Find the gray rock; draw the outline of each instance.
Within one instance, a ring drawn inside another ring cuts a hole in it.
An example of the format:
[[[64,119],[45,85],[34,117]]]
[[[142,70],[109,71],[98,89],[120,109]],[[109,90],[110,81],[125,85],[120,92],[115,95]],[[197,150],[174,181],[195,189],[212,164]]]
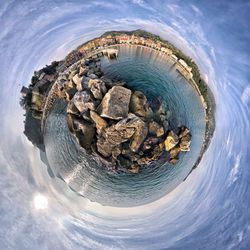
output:
[[[98,79],[98,77],[93,73],[88,76],[90,79]]]
[[[100,116],[112,119],[117,120],[128,117],[128,115],[130,98],[131,96],[131,90],[128,89],[121,86],[114,86],[107,92],[98,108],[98,112]]]
[[[93,103],[89,94],[87,91],[79,91],[74,95],[73,100],[74,104],[76,107],[80,112],[81,113],[86,111],[90,109],[93,110],[95,109],[95,107]]]
[[[88,86],[96,99],[102,100],[103,99],[103,95],[106,94],[107,90],[104,82],[99,79],[90,79],[88,83]]]

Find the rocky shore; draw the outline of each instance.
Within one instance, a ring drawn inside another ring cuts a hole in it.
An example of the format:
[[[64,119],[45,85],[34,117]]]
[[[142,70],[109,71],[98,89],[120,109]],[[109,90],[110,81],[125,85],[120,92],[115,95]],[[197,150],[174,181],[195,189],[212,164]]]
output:
[[[167,119],[167,113],[163,104],[157,100],[157,105],[149,102],[144,94],[140,91],[130,89],[125,82],[109,79],[103,76],[98,60],[94,60],[82,59],[60,74],[58,78],[60,88],[58,98],[63,98],[68,102],[67,109],[67,121],[69,129],[83,148],[103,165],[107,166],[110,169],[134,173],[138,173],[142,167],[148,166],[153,162],[158,160],[163,157],[172,164],[177,164],[179,152],[190,151],[191,136],[189,130],[185,127],[178,128],[177,134],[170,128]]]

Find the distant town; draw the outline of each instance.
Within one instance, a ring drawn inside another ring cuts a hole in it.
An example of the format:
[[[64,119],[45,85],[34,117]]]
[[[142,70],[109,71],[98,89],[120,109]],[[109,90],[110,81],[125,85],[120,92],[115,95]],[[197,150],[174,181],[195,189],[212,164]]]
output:
[[[129,35],[122,33],[123,34],[115,35],[109,35],[100,37],[90,41],[82,46],[78,47],[78,51],[81,55],[82,56],[88,56],[90,53],[99,49],[100,50],[105,48],[109,46],[113,46],[119,44],[124,44],[137,45],[146,46],[162,52],[167,55],[168,55],[170,60],[174,63],[175,63],[177,68],[184,77],[188,80],[193,80],[193,78],[192,67],[188,66],[188,64],[182,59],[178,59],[178,58],[171,49],[167,48],[165,44],[166,43],[164,43],[160,41],[153,41],[155,40],[149,38],[145,38],[141,36],[137,36],[133,34]]]

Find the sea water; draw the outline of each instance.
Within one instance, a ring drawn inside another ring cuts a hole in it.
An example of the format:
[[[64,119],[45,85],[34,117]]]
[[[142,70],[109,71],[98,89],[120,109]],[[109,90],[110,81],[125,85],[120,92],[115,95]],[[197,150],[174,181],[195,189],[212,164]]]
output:
[[[110,171],[99,166],[78,144],[69,131],[66,120],[65,103],[60,101],[56,103],[47,120],[44,138],[47,158],[51,168],[55,175],[59,176],[76,192],[92,201],[105,205],[120,207],[128,207],[146,204],[155,201],[170,192],[187,177],[198,157],[203,143],[205,130],[205,113],[200,99],[198,95],[188,82],[179,74],[171,64],[167,56],[160,52],[152,49],[140,46],[124,45],[116,47],[120,50],[117,60],[109,60],[106,56],[101,59],[102,70],[107,77],[124,80],[131,89],[142,91],[147,97],[150,102],[159,97],[164,103],[168,113],[168,119],[171,127],[176,130],[178,126],[185,125],[190,129],[192,137],[191,147],[189,152],[181,153],[178,161],[176,165],[172,165],[168,163],[160,164],[158,166],[143,168],[139,174],[118,173]]]

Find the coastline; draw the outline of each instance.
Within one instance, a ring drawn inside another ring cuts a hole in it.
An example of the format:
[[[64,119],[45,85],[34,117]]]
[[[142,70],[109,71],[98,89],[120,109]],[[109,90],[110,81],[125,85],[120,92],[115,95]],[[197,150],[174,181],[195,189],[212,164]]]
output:
[[[137,46],[150,49],[160,53],[166,57],[172,64],[179,73],[192,87],[199,96],[201,101],[204,108],[205,116],[205,126],[206,126],[203,144],[198,158],[188,175],[183,181],[188,177],[192,170],[196,168],[200,162],[210,143],[215,129],[215,121],[214,116],[216,107],[213,95],[207,84],[206,87],[206,96],[203,96],[198,85],[194,80],[191,73],[191,79],[188,79],[187,74],[184,74],[185,72],[177,57],[172,55],[167,52],[162,51],[158,49],[144,45],[138,44],[117,43],[115,44],[111,44],[104,47],[99,48],[89,51],[89,53],[77,53],[77,49],[68,54],[64,60],[57,63],[61,65],[59,70],[57,70],[54,76],[58,75],[59,77],[55,79],[55,81],[51,83],[51,85],[46,94],[42,109],[41,126],[41,136],[44,132],[44,126],[46,119],[53,104],[56,99],[59,95],[60,89],[60,73],[61,74],[68,70],[68,68],[73,68],[79,61],[87,59],[94,59],[104,55],[103,54],[102,51],[106,49],[115,48],[119,46]],[[94,41],[95,39],[91,40]]]

